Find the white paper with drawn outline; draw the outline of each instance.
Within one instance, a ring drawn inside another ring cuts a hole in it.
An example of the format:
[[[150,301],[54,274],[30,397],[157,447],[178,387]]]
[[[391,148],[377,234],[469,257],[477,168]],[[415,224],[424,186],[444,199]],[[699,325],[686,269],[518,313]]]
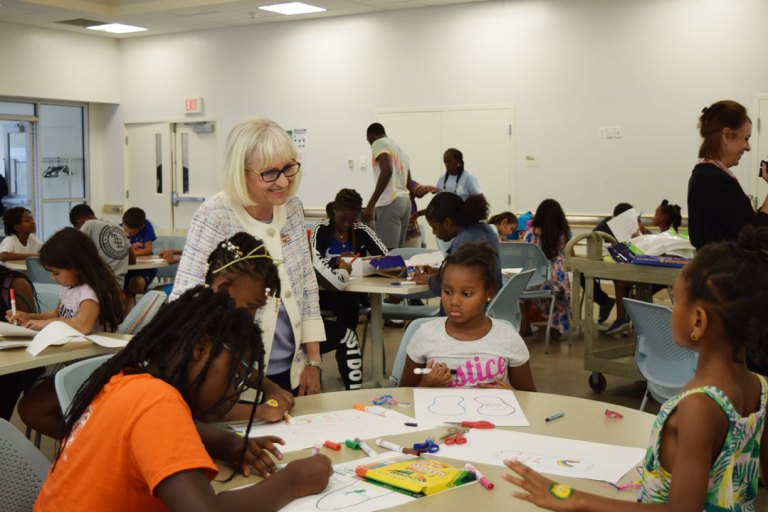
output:
[[[473,421],[486,420],[498,426],[526,426],[530,425],[513,391],[497,389],[434,388],[417,388],[413,390],[415,415],[418,423],[428,425],[441,425],[447,422]]]

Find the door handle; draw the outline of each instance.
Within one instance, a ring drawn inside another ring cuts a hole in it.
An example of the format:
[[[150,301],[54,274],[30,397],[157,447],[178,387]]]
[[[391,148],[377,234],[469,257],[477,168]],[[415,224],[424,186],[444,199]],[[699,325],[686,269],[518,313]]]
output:
[[[207,199],[205,197],[193,196],[179,196],[175,190],[172,194],[172,203],[174,207],[179,205],[180,202],[203,202]]]

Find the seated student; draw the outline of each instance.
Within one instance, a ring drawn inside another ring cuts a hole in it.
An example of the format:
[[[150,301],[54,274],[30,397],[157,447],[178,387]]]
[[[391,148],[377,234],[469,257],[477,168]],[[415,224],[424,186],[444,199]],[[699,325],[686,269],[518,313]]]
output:
[[[94,243],[100,256],[112,270],[119,289],[122,290],[124,286],[125,276],[128,270],[128,265],[137,262],[124,231],[119,226],[96,218],[95,213],[87,204],[81,204],[73,207],[70,211],[70,221],[73,226],[88,236]]]
[[[15,207],[6,211],[3,217],[4,228],[6,236],[0,243],[0,261],[17,260],[22,260],[28,257],[38,255],[43,243],[32,234],[36,232],[36,225],[32,214],[28,209],[21,207]]]
[[[511,388],[529,391],[536,391],[529,363],[529,352],[523,340],[511,324],[490,318],[485,313],[485,308],[496,291],[496,251],[485,243],[466,243],[445,259],[440,271],[442,286],[441,303],[448,317],[436,319],[424,324],[415,332],[407,350],[408,355],[400,382],[400,386],[446,387],[480,387]],[[429,373],[416,375],[414,369],[430,369]]]
[[[446,254],[451,255],[460,249],[465,243],[482,241],[488,244],[496,253],[495,275],[496,285],[493,293],[501,288],[502,283],[500,262],[498,254],[498,238],[491,228],[486,223],[480,222],[488,217],[488,203],[483,195],[475,195],[463,200],[457,195],[449,192],[440,192],[433,197],[426,210],[426,218],[436,237],[441,240],[450,243]],[[442,295],[442,286],[439,273],[433,268],[421,268],[421,273],[414,276],[414,281],[420,284],[428,284],[435,295]]]
[[[54,321],[63,321],[84,334],[95,332],[115,332],[123,319],[120,295],[110,270],[100,257],[94,245],[86,235],[72,228],[64,228],[56,233],[43,245],[40,255],[41,262],[51,273],[51,278],[62,286],[58,305],[55,311],[32,313],[17,309],[15,316],[11,310],[6,310],[6,320],[31,329],[39,330]],[[46,435],[54,438],[58,436],[61,423],[61,412],[51,376],[25,393],[18,405],[19,413],[25,424]]]
[[[35,312],[35,301],[34,286],[25,274],[0,266],[0,307],[2,311],[12,310],[10,291],[14,290],[15,304],[17,311],[30,312]],[[24,391],[30,388],[33,384],[44,372],[45,368],[32,369],[0,376],[0,418],[10,421],[19,398]]]
[[[760,476],[768,476],[768,431],[765,426],[768,403],[768,384],[765,378],[750,371],[749,362],[767,369],[768,325],[765,306],[768,301],[768,229],[750,227],[742,230],[738,242],[708,243],[682,270],[675,283],[671,330],[674,344],[696,351],[699,356],[695,375],[680,393],[663,404],[651,431],[650,442],[641,469],[641,488],[636,503],[591,495],[553,481],[516,461],[508,460],[504,463],[516,473],[505,475],[505,479],[517,486],[512,495],[549,510],[609,511],[613,512],[650,510],[682,512],[755,511]]]
[[[122,219],[122,226],[135,256],[145,256],[153,254],[152,244],[157,238],[152,223],[147,219],[144,211],[137,207],[130,207],[124,213]],[[136,295],[144,292],[158,273],[157,269],[145,269],[143,270],[129,270],[125,277],[124,289],[127,301],[132,303]]]
[[[652,222],[654,226],[658,227],[661,232],[665,232],[673,228],[677,233],[682,223],[681,206],[669,203],[668,199],[664,199],[658,207],[656,208]]]
[[[343,257],[360,257],[388,255],[387,248],[372,229],[360,221],[363,200],[359,193],[351,189],[341,189],[326,209],[328,217],[315,225],[310,236],[310,242],[313,254],[313,262],[327,279],[332,279],[333,286],[337,289],[343,289],[349,280],[351,265],[343,260]],[[325,290],[320,290],[320,308],[331,311],[340,323],[353,331],[357,329],[361,299],[360,294]]]
[[[264,368],[265,351],[258,326],[253,321],[253,313],[236,308],[228,293],[197,286],[162,308],[155,318],[124,348],[91,375],[78,392],[67,415],[61,443],[53,465],[36,501],[34,511],[107,510],[113,511],[156,510],[278,510],[294,499],[323,491],[333,471],[330,460],[323,454],[293,461],[277,472],[269,454],[281,457],[276,445],[283,441],[275,436],[249,439],[253,409],[244,439],[226,431],[194,423],[198,419],[230,410],[255,368]],[[236,468],[270,468],[256,471],[269,478],[250,486],[216,494],[209,482],[219,472],[211,457],[234,460]]]
[[[512,234],[516,231],[518,224],[518,220],[514,213],[506,211],[490,217],[488,220],[488,225],[497,232],[499,242],[506,242]]]
[[[565,247],[571,236],[570,228],[561,205],[553,199],[544,199],[537,208],[530,228],[526,233],[523,241],[538,245],[551,264],[551,279],[546,283],[530,287],[530,289],[544,288],[557,291],[557,295],[555,299],[550,336],[554,340],[559,340],[562,334],[566,333],[570,327],[570,281],[565,268]],[[550,298],[521,301],[521,314],[522,318],[520,332],[522,336],[532,335],[530,324],[534,318],[547,318],[550,305]]]

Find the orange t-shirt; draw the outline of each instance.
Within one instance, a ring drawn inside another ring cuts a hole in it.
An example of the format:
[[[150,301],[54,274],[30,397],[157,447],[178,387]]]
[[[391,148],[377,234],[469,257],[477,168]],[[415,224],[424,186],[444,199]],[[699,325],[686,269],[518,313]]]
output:
[[[211,480],[219,472],[203,445],[193,420],[191,410],[176,388],[147,374],[127,375],[121,373],[112,377],[93,401],[74,428],[58,461],[43,485],[33,510],[46,512],[84,510],[164,511],[168,509],[161,500],[153,495],[157,485],[169,476],[189,469],[203,469]]]

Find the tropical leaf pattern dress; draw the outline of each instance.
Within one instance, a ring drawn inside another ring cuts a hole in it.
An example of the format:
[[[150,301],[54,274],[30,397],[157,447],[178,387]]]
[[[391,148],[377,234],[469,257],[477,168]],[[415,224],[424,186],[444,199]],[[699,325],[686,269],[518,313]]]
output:
[[[761,383],[760,409],[744,417],[739,414],[724,392],[716,387],[708,386],[691,389],[672,398],[663,405],[654,423],[649,446],[643,465],[642,484],[638,500],[645,503],[664,503],[668,501],[671,487],[672,475],[661,466],[660,457],[661,432],[666,421],[682,399],[691,394],[704,393],[716,402],[722,409],[729,419],[730,425],[722,450],[711,468],[704,512],[750,512],[755,510],[754,501],[757,495],[759,470],[760,442],[764,427],[768,397],[768,385],[762,376],[756,375]]]

